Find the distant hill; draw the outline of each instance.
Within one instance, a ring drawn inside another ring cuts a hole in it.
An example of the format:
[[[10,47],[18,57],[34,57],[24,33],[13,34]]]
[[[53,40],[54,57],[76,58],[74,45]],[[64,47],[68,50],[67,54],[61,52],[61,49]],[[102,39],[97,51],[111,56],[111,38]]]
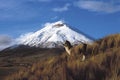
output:
[[[60,48],[54,49],[56,48],[50,49],[45,49],[28,47],[26,48],[20,47],[14,50],[6,50],[0,53],[0,73],[0,77],[4,80],[119,80],[120,78],[120,34],[113,34],[115,35],[110,35],[101,39],[98,40],[91,44],[88,44],[87,49],[86,55],[86,59],[85,61],[81,61],[81,54],[76,54],[75,58],[68,55],[67,54],[64,49]],[[76,51],[79,47],[80,49],[81,44],[75,46]],[[7,69],[10,72],[12,72],[7,74]],[[4,76],[5,77],[1,77],[3,74]],[[2,70],[2,74],[1,72]]]

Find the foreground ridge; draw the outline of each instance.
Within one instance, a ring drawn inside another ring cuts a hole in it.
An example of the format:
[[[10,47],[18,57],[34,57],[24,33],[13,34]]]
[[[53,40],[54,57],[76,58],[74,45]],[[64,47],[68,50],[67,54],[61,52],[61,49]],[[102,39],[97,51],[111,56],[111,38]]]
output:
[[[86,56],[86,60],[83,62],[81,62],[81,55],[77,54],[76,55],[78,56],[70,57],[66,52],[62,52],[61,50],[61,54],[57,55],[55,55],[42,59],[35,63],[33,63],[33,65],[28,68],[21,68],[19,72],[14,73],[6,78],[6,80],[111,80],[111,79],[115,80],[119,80],[120,78],[120,34],[114,34],[116,35],[111,35],[104,38],[96,41],[92,44],[88,45],[87,49],[86,50],[87,55]],[[76,50],[81,47],[81,43],[80,45],[74,47]],[[48,53],[50,53],[49,51]]]

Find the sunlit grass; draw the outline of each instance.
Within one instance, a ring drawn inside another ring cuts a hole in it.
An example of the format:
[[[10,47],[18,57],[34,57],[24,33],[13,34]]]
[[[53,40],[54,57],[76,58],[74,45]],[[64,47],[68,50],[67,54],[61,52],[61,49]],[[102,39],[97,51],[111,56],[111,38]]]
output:
[[[58,56],[51,56],[46,59],[39,61],[33,64],[31,68],[27,69],[21,69],[20,71],[13,74],[12,74],[5,79],[8,80],[119,80],[120,78],[120,34],[115,34],[117,35],[112,35],[104,38],[100,40],[94,42],[93,44],[89,45],[88,44],[87,53],[89,55],[86,55],[87,59],[85,61],[81,61],[80,54],[76,54],[77,56],[76,58],[72,57],[71,57],[64,52],[64,53]],[[78,45],[76,48],[76,51],[80,46],[82,45]]]

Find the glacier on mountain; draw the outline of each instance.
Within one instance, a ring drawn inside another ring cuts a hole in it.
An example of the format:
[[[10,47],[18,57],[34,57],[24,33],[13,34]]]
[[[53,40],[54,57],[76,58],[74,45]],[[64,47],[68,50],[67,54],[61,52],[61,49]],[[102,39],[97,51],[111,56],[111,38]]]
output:
[[[66,40],[70,41],[73,45],[76,44],[80,43],[80,41],[87,43],[89,43],[93,41],[81,33],[79,33],[75,31],[67,25],[62,21],[56,21],[58,22],[51,23],[47,23],[43,26],[46,26],[42,29],[35,32],[30,33],[20,36],[17,40],[18,43],[20,44],[39,47],[45,48],[49,48],[58,47],[62,46],[62,43],[66,42],[64,41]]]

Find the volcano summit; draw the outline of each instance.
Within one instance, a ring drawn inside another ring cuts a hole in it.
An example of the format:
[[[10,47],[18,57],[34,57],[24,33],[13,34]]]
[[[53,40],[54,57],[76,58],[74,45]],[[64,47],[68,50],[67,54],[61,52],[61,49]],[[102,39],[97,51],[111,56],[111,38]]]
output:
[[[92,40],[85,35],[81,33],[77,32],[70,27],[62,21],[56,21],[58,22],[51,23],[47,23],[43,26],[46,26],[42,29],[32,33],[27,34],[20,36],[17,40],[19,43],[20,44],[31,46],[39,47],[44,48],[51,48],[58,47],[62,46],[62,42],[63,44],[65,40],[71,41],[70,42],[74,45],[80,43],[80,41],[87,43],[91,42]]]

